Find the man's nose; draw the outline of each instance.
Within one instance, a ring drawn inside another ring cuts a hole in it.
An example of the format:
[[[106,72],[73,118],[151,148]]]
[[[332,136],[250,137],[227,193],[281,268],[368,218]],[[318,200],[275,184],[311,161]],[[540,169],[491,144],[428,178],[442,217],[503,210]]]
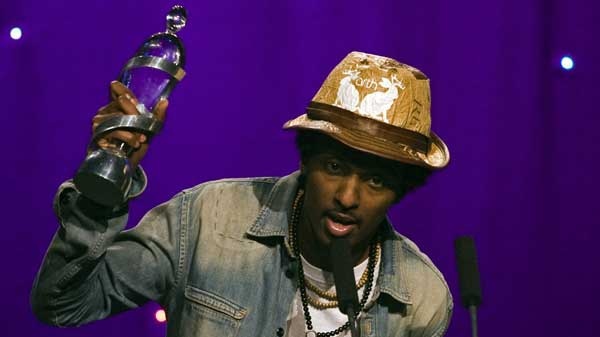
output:
[[[343,209],[352,209],[358,207],[360,200],[360,178],[356,175],[349,175],[341,179],[338,186],[335,197],[337,204]]]

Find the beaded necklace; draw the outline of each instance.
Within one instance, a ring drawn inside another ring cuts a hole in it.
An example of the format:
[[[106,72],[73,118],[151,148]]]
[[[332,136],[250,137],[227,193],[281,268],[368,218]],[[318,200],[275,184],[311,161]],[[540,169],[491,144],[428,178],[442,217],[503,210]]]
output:
[[[337,295],[335,291],[332,290],[326,291],[319,288],[315,285],[311,283],[308,278],[305,278],[304,281],[306,288],[312,291],[320,297],[325,299],[325,301],[321,301],[310,296],[306,297],[308,301],[311,306],[319,310],[334,308],[338,307]],[[369,271],[366,267],[363,273],[356,286],[357,290],[358,290],[365,286],[368,280]],[[380,255],[381,250],[381,246],[379,242],[377,242],[375,256],[374,265],[377,265]]]
[[[313,330],[312,321],[309,309],[309,298],[306,289],[304,273],[302,263],[298,263],[298,284],[305,320],[307,330],[305,334],[306,337],[332,337],[348,329],[350,325],[349,321],[334,330],[326,332],[317,332]],[[304,191],[300,189],[297,194],[292,206],[292,211],[289,229],[290,246],[295,256],[299,257],[299,246],[297,238],[297,227],[299,222],[300,214],[304,199]],[[374,272],[378,253],[377,244],[378,240],[374,240],[369,249],[369,259],[367,267],[367,280],[364,292],[359,304],[359,309],[355,314],[355,320],[366,304],[373,286]]]

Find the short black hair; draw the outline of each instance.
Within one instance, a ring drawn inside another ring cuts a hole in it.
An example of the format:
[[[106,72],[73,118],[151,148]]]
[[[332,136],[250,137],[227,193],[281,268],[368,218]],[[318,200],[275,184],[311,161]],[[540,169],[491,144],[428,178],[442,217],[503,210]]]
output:
[[[396,195],[396,203],[405,195],[418,187],[425,185],[428,177],[432,174],[432,170],[419,166],[400,162],[378,156],[352,148],[327,135],[317,131],[298,130],[296,136],[296,146],[299,152],[301,161],[305,165],[309,160],[315,156],[336,148],[348,153],[353,157],[358,158],[362,158],[381,167],[389,169],[393,174],[395,180],[390,186],[394,191]]]

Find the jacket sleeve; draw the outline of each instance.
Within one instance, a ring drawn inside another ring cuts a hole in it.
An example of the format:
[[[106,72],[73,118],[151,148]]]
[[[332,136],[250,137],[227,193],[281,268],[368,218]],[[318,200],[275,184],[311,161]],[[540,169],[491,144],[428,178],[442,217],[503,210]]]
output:
[[[423,282],[429,286],[421,302],[417,307],[413,316],[413,321],[414,325],[410,334],[411,337],[442,337],[446,334],[451,318],[453,310],[453,302],[452,297],[445,283],[441,281],[434,282],[430,279]]]
[[[446,300],[439,304],[435,313],[432,318],[423,335],[429,337],[443,337],[447,331],[451,319],[453,308],[452,299],[449,293],[447,294]]]
[[[134,229],[124,231],[127,220],[127,208],[105,209],[81,196],[68,181],[61,186],[54,203],[54,208],[60,222],[60,226],[53,238],[35,280],[31,294],[32,309],[39,320],[48,324],[59,326],[75,326],[103,318],[128,309],[137,307],[149,300],[164,302],[175,282],[178,273],[179,243],[180,198],[176,198],[151,210]]]

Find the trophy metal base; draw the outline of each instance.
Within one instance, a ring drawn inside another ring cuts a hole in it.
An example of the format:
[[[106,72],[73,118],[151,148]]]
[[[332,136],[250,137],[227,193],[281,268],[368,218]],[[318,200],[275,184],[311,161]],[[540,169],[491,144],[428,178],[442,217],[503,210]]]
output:
[[[118,149],[106,148],[108,149],[97,149],[91,152],[86,158],[75,175],[74,180],[75,186],[84,196],[93,201],[104,206],[113,207],[120,205],[126,201],[131,186],[132,178],[132,170],[127,157],[124,152]]]

